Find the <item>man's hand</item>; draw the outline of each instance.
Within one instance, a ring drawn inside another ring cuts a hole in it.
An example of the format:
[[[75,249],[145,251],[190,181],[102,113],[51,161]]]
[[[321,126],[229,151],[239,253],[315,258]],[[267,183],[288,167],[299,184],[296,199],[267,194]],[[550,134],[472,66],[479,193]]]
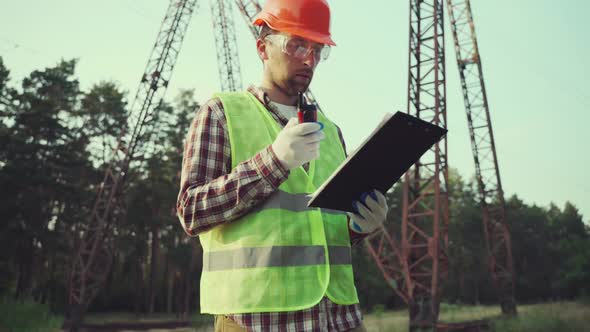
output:
[[[377,229],[386,219],[388,208],[387,200],[383,194],[377,190],[374,190],[368,193],[364,193],[361,197],[360,201],[353,201],[353,207],[358,214],[351,213],[347,213],[350,219],[349,223],[349,227],[357,233],[366,234],[370,233]],[[365,202],[363,204],[359,202]]]
[[[318,158],[320,153],[320,142],[325,138],[325,134],[321,130],[324,126],[319,123],[313,122],[298,124],[297,118],[291,118],[286,125],[278,135],[272,145],[272,149],[283,166],[289,170],[296,168],[310,161]]]

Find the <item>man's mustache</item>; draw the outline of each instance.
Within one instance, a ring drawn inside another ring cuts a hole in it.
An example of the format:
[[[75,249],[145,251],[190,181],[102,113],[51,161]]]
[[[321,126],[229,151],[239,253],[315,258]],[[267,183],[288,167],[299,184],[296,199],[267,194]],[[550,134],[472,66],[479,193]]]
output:
[[[313,76],[313,71],[309,69],[303,69],[305,70],[300,70],[296,72],[296,75],[302,75],[311,76],[309,77]]]

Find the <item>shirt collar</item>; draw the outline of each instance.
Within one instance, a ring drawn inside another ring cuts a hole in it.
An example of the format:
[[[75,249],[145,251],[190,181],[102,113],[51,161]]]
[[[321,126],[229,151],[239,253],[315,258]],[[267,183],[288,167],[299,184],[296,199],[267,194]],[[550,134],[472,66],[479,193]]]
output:
[[[268,107],[269,106],[271,101],[267,93],[264,92],[261,88],[254,85],[250,85],[247,90],[249,92],[257,98],[263,105]]]
[[[249,92],[253,95],[271,112],[282,121],[286,123],[289,119],[285,118],[281,113],[271,101],[267,93],[263,92],[265,91],[259,87],[254,85],[250,85],[247,90]]]

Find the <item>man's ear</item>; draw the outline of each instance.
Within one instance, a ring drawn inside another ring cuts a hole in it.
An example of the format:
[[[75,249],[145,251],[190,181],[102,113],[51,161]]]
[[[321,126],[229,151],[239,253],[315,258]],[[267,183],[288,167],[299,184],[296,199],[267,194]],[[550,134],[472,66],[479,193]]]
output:
[[[268,55],[267,51],[266,44],[262,39],[257,39],[256,45],[257,51],[258,54],[260,59],[264,61],[264,60],[268,60]]]

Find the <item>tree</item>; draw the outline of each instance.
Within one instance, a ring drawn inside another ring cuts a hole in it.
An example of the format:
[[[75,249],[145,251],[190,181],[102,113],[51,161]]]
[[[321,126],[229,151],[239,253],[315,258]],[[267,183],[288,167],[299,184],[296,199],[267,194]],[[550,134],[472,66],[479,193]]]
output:
[[[92,161],[98,166],[106,163],[110,160],[112,152],[116,145],[118,139],[127,127],[127,120],[128,112],[126,108],[125,94],[112,82],[102,82],[93,86],[89,92],[83,95],[81,108],[81,114],[84,120],[84,133],[88,138],[90,142],[89,147],[91,154]]]
[[[556,280],[555,285],[561,294],[568,298],[576,297],[589,290],[590,280],[590,235],[577,208],[569,202],[566,202],[563,210],[560,214],[558,210],[554,205],[551,210],[550,225],[553,236],[551,244],[551,248],[556,252],[554,262],[559,262],[556,273]]]
[[[14,90],[10,88],[9,84],[10,78],[10,71],[4,65],[2,57],[0,55],[0,187],[5,188],[9,181],[5,169],[9,153],[8,149],[11,145],[11,135],[10,124],[13,120],[14,104]],[[7,292],[11,287],[11,280],[14,273],[13,266],[9,263],[11,260],[10,253],[14,251],[13,247],[6,237],[5,232],[8,229],[9,219],[16,215],[17,208],[14,201],[5,190],[0,190],[0,201],[4,202],[0,206],[0,213],[5,219],[2,225],[0,225],[0,241],[1,245],[0,254],[0,295]]]
[[[17,254],[14,258],[18,273],[16,288],[16,296],[30,295],[33,287],[34,259],[44,261],[43,256],[36,256],[51,239],[51,232],[64,206],[70,203],[72,198],[80,195],[80,183],[88,166],[85,148],[87,142],[80,134],[76,122],[77,118],[76,109],[80,92],[78,82],[74,77],[76,60],[62,61],[55,66],[33,73],[23,80],[21,91],[15,95],[10,120],[2,144],[5,148],[4,165],[2,169],[2,180],[7,206],[12,206],[9,223],[4,224],[6,235],[11,237]]]

